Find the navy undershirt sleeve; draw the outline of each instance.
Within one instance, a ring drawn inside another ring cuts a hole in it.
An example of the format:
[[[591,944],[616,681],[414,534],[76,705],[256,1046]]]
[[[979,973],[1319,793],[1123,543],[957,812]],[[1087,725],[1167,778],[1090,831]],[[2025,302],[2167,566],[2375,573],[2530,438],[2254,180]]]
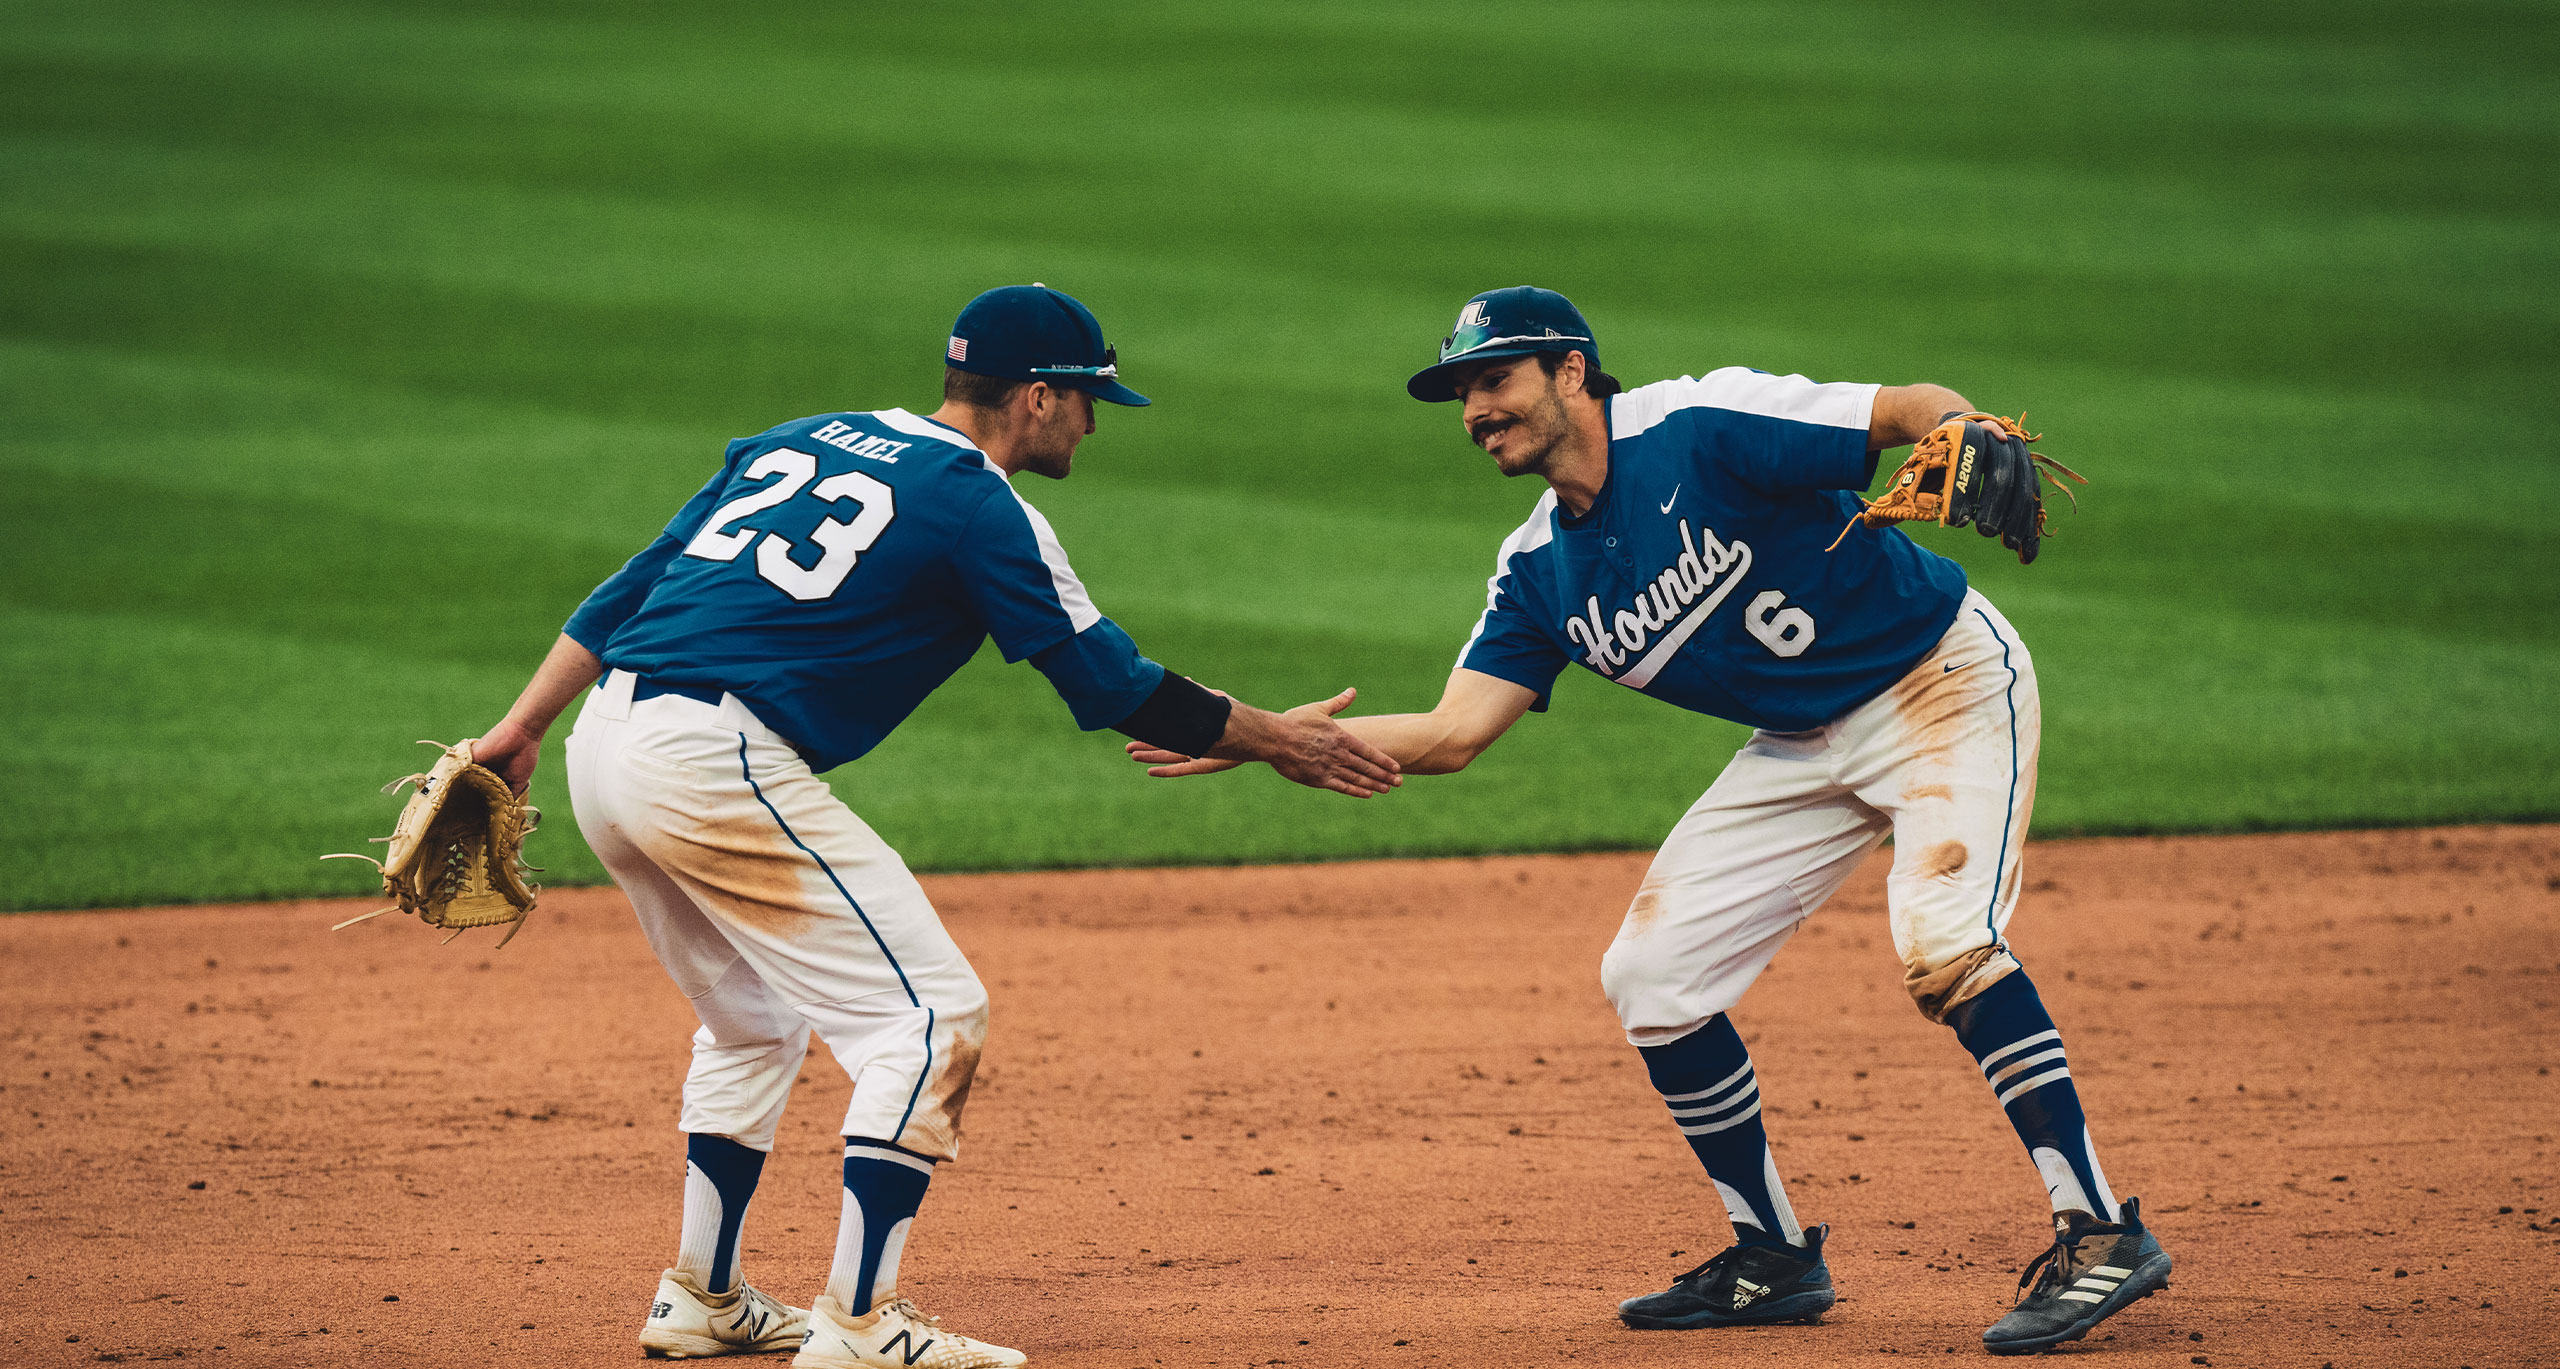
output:
[[[1206,755],[1221,740],[1234,709],[1233,701],[1204,687],[1186,677],[1167,670],[1156,690],[1132,713],[1114,725],[1114,729],[1143,742],[1194,757]]]

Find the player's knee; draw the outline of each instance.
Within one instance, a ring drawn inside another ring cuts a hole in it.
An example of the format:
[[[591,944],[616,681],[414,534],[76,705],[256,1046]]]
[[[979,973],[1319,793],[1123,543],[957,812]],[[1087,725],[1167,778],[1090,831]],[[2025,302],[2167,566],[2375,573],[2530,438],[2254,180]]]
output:
[[[1600,973],[1602,987],[1611,1004],[1624,1016],[1626,1006],[1641,989],[1644,968],[1642,958],[1630,949],[1630,943],[1620,940],[1612,944],[1602,958]]]
[[[1933,1022],[1948,1023],[1950,1014],[2021,967],[2004,945],[1995,944],[1975,948],[1947,958],[1907,963],[1905,986],[1919,1011]]]
[[[957,1033],[968,1037],[983,1038],[990,1011],[990,999],[982,983],[972,974],[962,983],[955,983],[935,998],[935,1014]]]
[[[1602,988],[1626,1030],[1632,1033],[1693,1022],[1702,1016],[1674,1000],[1678,997],[1664,974],[1659,953],[1650,953],[1625,940],[1619,940],[1604,955],[1601,967]]]
[[[696,1061],[749,1063],[794,1060],[806,1052],[809,1035],[807,1025],[798,1019],[779,1025],[757,1018],[739,1019],[697,1006],[704,1024],[693,1034],[692,1047]]]

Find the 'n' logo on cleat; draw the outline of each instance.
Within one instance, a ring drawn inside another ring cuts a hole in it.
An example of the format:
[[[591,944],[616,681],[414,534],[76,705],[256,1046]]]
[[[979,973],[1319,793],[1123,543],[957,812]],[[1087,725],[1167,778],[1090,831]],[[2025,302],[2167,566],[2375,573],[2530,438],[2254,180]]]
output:
[[[655,1301],[652,1306],[650,1316],[652,1320],[667,1318],[673,1310],[672,1304],[664,1301]]]
[[[919,1343],[915,1341],[911,1328],[901,1330],[882,1345],[878,1353],[885,1357],[903,1341],[908,1348],[901,1353],[901,1363],[914,1366],[936,1343],[929,1339]]]

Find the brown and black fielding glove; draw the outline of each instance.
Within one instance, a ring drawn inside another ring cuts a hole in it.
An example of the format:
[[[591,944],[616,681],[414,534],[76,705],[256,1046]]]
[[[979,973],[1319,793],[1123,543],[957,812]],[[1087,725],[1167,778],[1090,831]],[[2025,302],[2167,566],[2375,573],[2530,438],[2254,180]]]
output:
[[[1955,528],[1971,524],[1983,537],[1996,537],[2025,564],[2033,562],[2047,528],[2041,487],[2048,480],[2076,504],[2076,497],[2063,480],[2087,484],[2077,473],[2028,447],[2041,436],[2026,432],[2015,420],[1984,413],[1951,412],[1919,442],[1894,475],[1883,497],[1869,502],[1852,521],[1878,527],[1904,521],[1928,521]]]

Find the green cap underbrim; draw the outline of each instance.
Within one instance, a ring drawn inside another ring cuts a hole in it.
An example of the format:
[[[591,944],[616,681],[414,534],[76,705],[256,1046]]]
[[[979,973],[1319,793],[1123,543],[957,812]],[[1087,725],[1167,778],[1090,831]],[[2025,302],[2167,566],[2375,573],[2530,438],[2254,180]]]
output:
[[[1407,382],[1408,393],[1414,398],[1426,402],[1449,402],[1458,399],[1455,387],[1457,373],[1464,368],[1488,361],[1547,352],[1564,352],[1584,350],[1580,345],[1544,346],[1522,343],[1475,351],[1455,360],[1436,364],[1414,374]]]

